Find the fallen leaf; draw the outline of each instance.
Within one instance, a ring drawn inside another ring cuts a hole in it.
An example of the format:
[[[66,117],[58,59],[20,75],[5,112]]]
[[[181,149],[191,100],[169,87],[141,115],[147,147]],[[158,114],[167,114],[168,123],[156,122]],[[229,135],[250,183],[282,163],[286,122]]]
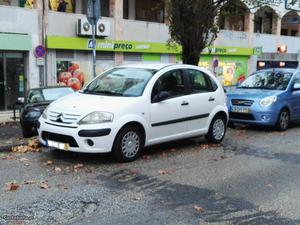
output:
[[[9,191],[16,191],[19,187],[19,185],[15,182],[9,182],[11,183],[6,183],[6,190]]]
[[[66,189],[64,190],[69,189],[65,184],[57,184],[56,186],[59,188]]]
[[[135,196],[134,195],[133,200],[138,201],[142,200],[141,199],[141,197],[139,196]]]
[[[39,152],[42,150],[39,147],[39,143],[37,138],[32,138],[34,139],[29,139],[27,145],[25,145],[13,146],[11,149],[12,152],[19,153],[35,152]]]
[[[24,158],[20,158],[20,161],[23,162],[28,161],[28,159],[23,157]]]
[[[194,204],[194,209],[199,212],[204,212],[204,209],[202,207],[195,205]]]
[[[49,160],[45,162],[42,164],[49,166],[47,165],[52,165],[53,163],[53,161]]]
[[[73,169],[74,167],[74,170],[81,168],[83,168],[84,165],[80,163],[75,165],[74,165]]]
[[[30,164],[28,163],[23,164],[26,166],[30,166]]]
[[[172,168],[168,168],[170,169],[160,170],[157,172],[161,175],[164,175],[169,174],[176,171],[176,169]]]
[[[56,173],[59,173],[63,170],[59,167],[55,167],[54,169]]]
[[[272,188],[274,186],[271,184],[267,184],[268,187]]]
[[[147,160],[151,159],[151,156],[149,155],[144,155],[143,154],[142,159]]]
[[[225,156],[221,155],[220,158],[222,160],[228,158]]]
[[[39,185],[41,189],[48,189],[49,188],[49,184],[46,182],[41,182],[43,183],[39,183],[41,184]]]
[[[30,184],[35,184],[36,182],[32,180],[27,180],[22,183],[27,185]]]

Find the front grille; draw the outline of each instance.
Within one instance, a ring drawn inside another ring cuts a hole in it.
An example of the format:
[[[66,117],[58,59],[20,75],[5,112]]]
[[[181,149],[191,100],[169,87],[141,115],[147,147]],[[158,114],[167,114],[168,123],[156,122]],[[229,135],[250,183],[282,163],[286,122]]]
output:
[[[232,105],[243,106],[248,106],[248,107],[252,105],[254,101],[253,100],[239,99],[232,99],[231,101]]]
[[[42,139],[46,140],[50,140],[62,143],[67,143],[71,146],[69,147],[79,147],[75,139],[71,136],[67,135],[63,135],[55,133],[44,131],[42,131]]]
[[[232,119],[249,120],[255,120],[254,116],[252,114],[244,113],[239,113],[231,112],[230,114],[229,112],[229,117]]]
[[[55,111],[49,111],[49,120],[54,122],[68,124],[72,124],[77,122],[80,117],[80,115],[76,114],[67,113]]]

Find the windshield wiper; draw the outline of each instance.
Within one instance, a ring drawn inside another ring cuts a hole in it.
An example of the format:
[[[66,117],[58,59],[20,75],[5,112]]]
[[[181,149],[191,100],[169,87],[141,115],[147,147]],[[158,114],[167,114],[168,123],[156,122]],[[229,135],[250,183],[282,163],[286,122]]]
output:
[[[101,94],[115,96],[123,96],[123,94],[121,93],[113,92],[105,90],[101,91],[95,90],[89,90],[86,92],[85,93],[97,94]]]

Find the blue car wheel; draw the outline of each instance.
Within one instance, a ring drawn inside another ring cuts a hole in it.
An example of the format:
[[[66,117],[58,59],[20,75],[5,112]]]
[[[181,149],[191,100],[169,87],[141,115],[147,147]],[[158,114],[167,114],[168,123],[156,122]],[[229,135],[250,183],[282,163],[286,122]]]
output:
[[[282,109],[278,117],[277,124],[276,122],[276,127],[278,131],[284,131],[288,128],[290,119],[289,112],[287,109]]]

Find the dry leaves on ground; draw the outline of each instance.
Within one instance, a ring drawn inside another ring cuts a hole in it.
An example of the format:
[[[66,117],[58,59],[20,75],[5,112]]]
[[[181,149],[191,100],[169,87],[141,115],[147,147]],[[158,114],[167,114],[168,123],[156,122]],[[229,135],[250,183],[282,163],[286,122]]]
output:
[[[9,154],[1,158],[3,160],[14,160],[15,159],[11,154],[10,156]]]
[[[201,207],[197,205],[194,205],[193,208],[198,212],[204,212],[204,209]]]
[[[171,168],[163,170],[158,170],[158,172],[160,175],[164,175],[172,173],[176,171],[176,169],[174,168]]]
[[[19,153],[36,152],[41,152],[41,148],[39,148],[39,144],[38,139],[34,138],[33,139],[29,139],[27,145],[21,145],[12,147],[11,150],[12,152]]]
[[[5,190],[8,191],[15,191],[21,186],[15,182],[8,182],[10,183],[6,183],[6,186]]]
[[[47,161],[42,164],[44,165],[48,165],[46,166],[53,165],[53,161],[51,160],[47,160]]]
[[[63,170],[59,167],[55,167],[54,170],[56,173],[59,173]]]
[[[45,182],[40,183],[40,185],[39,185],[41,189],[48,189],[49,187],[49,186],[48,182],[44,181]]]
[[[85,166],[81,163],[74,165],[73,168],[74,172],[77,172],[79,168],[80,169],[84,167]]]
[[[26,185],[32,184],[35,184],[36,182],[32,180],[27,180],[22,183]]]

